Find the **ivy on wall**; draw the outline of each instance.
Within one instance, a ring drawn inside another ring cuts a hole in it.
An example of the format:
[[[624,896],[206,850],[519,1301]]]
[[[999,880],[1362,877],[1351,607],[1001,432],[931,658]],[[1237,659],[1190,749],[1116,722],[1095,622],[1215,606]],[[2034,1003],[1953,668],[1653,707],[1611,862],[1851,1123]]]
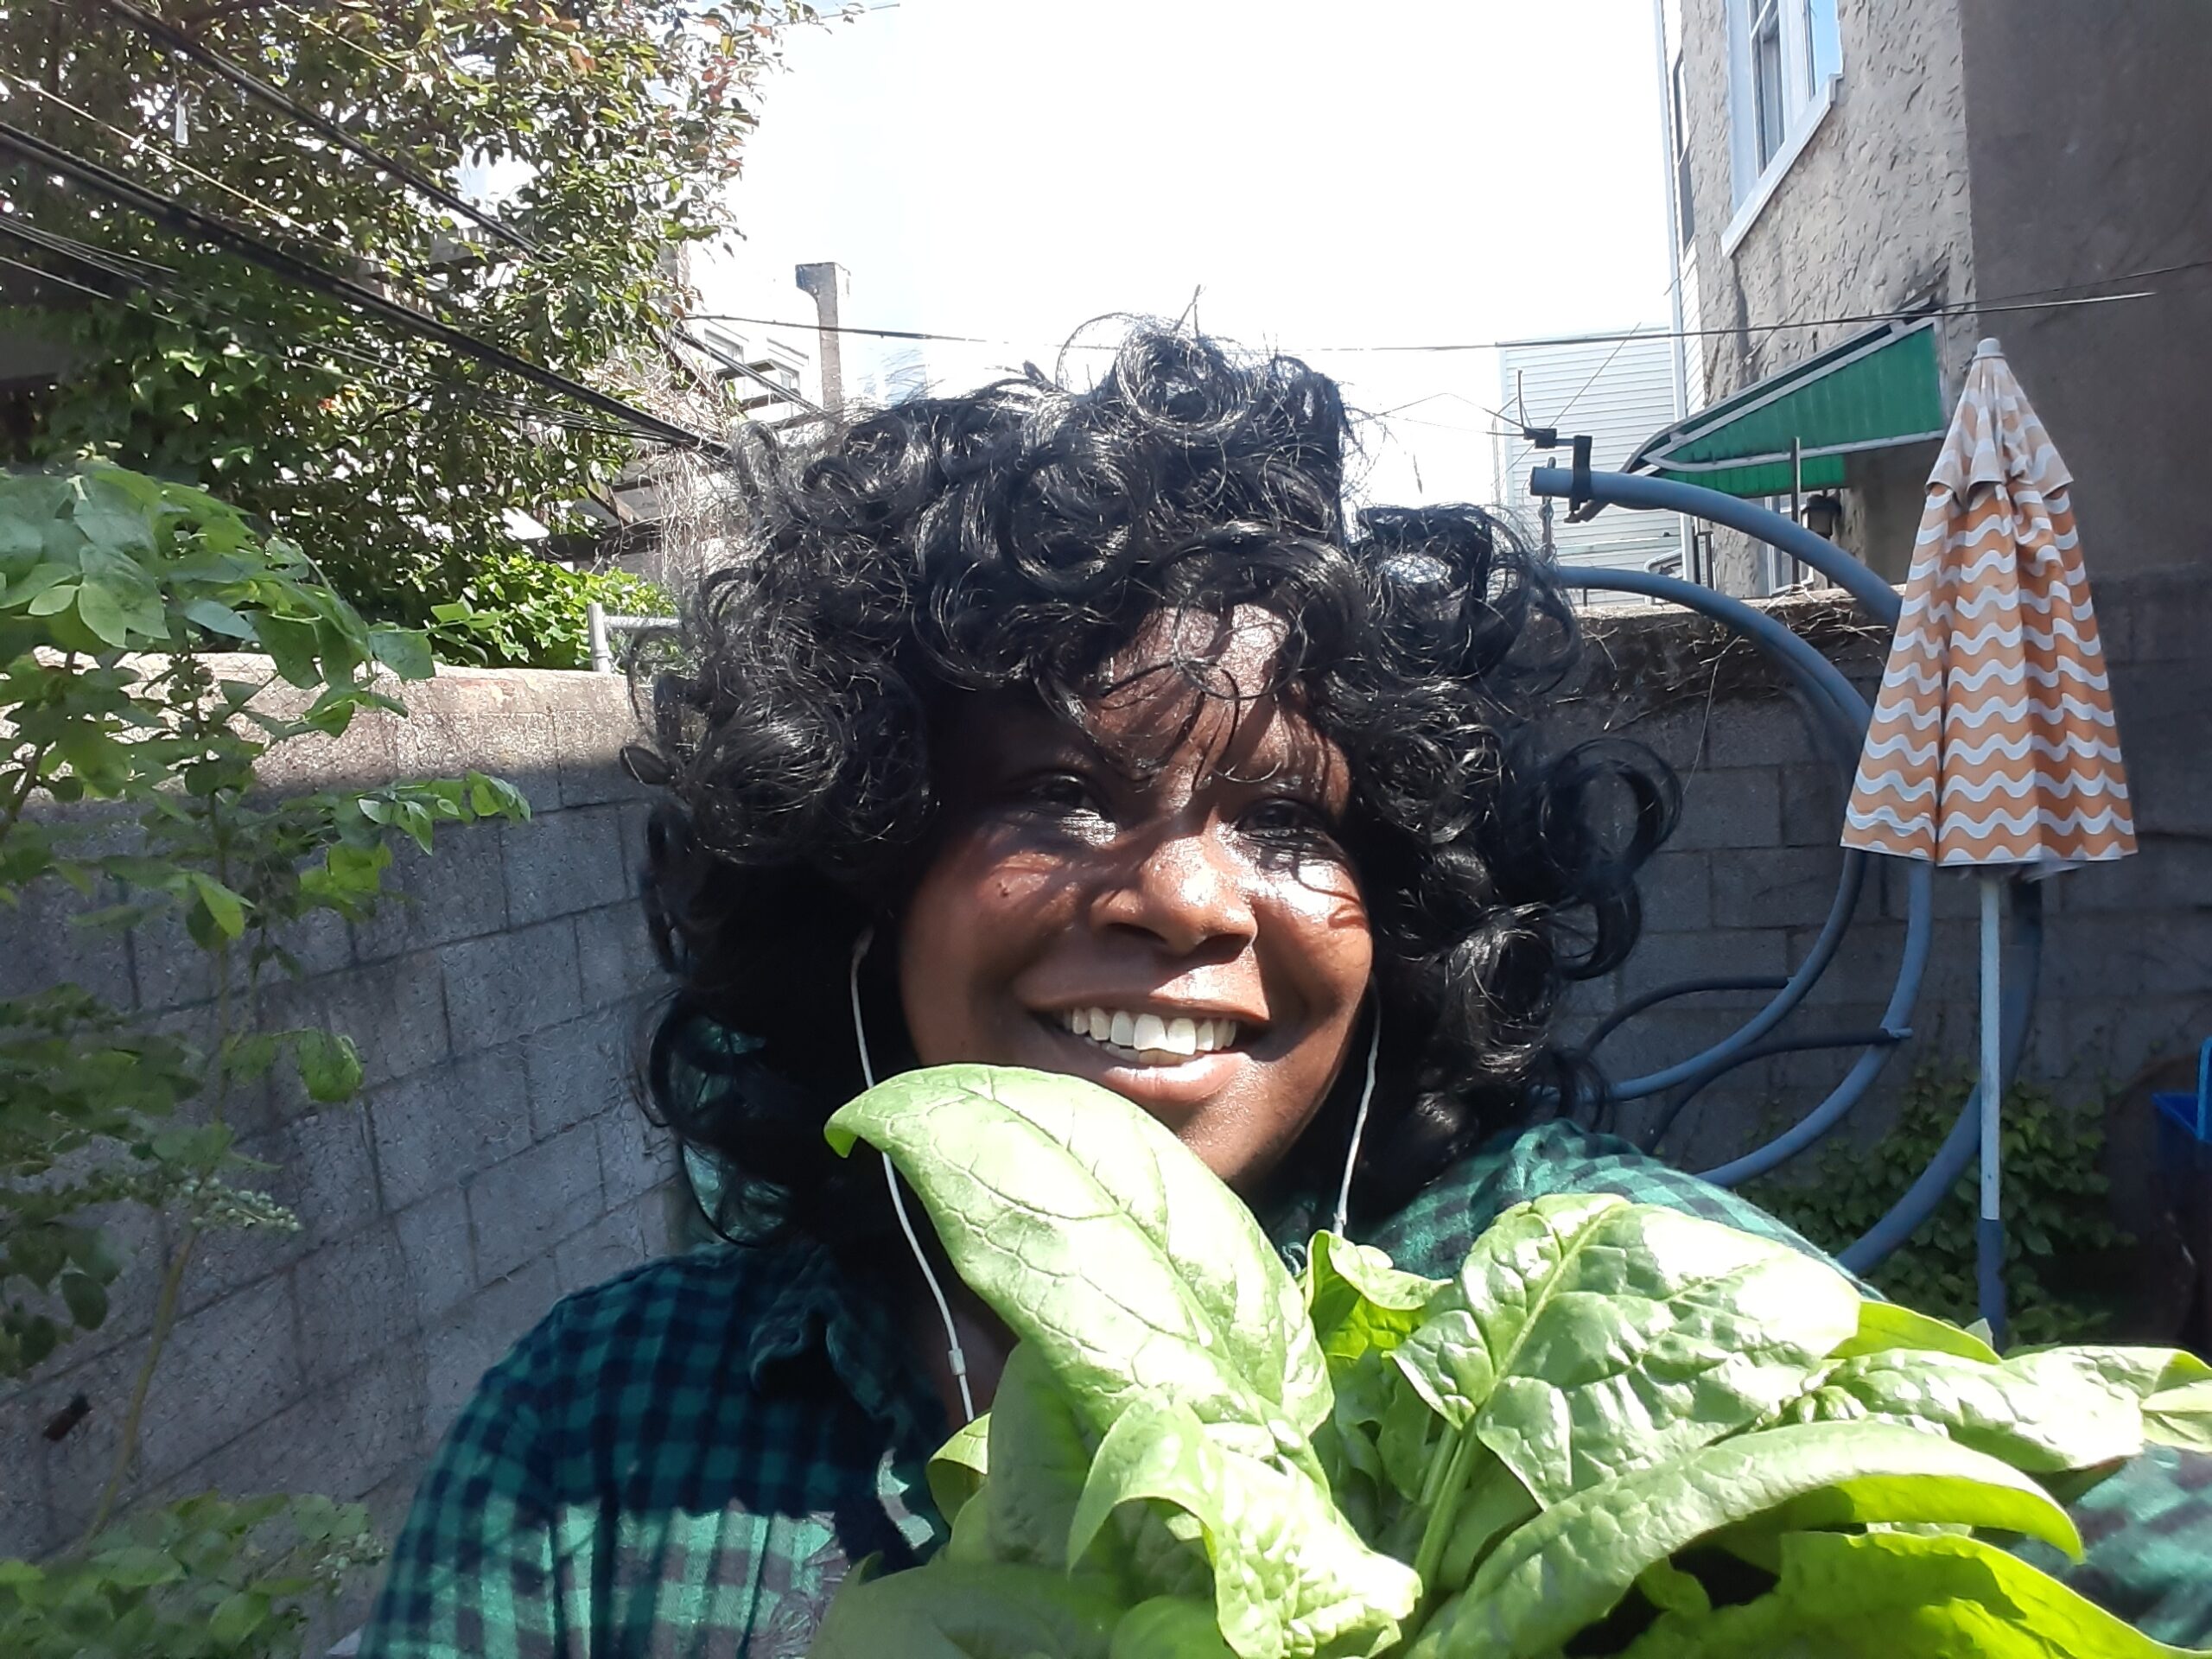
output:
[[[2102,1102],[2069,1107],[2034,1084],[2020,1081],[2007,1090],[2003,1114],[2004,1201],[2007,1243],[2005,1279],[2013,1340],[2027,1345],[2083,1339],[2099,1334],[2112,1322],[2112,1300],[2098,1291],[2094,1268],[2132,1241],[2112,1222],[2102,1159]],[[1956,1064],[1932,1063],[1916,1069],[1895,1124],[1871,1147],[1833,1141],[1808,1172],[1755,1183],[1745,1194],[1825,1249],[1838,1251],[1869,1230],[1892,1207],[1934,1157],[1972,1091],[1974,1075]],[[1976,1318],[1975,1258],[1976,1176],[1971,1171],[1907,1243],[1873,1272],[1871,1282],[1891,1299],[1964,1325]]]

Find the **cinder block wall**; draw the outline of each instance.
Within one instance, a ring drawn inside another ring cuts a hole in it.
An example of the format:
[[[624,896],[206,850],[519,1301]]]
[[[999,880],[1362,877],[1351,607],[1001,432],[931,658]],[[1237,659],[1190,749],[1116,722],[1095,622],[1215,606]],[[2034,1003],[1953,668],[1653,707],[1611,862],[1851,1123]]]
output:
[[[669,1248],[671,1148],[645,1122],[630,1089],[633,1035],[661,985],[636,902],[645,800],[615,763],[636,728],[622,679],[574,673],[449,670],[406,692],[411,720],[364,715],[340,741],[290,748],[272,758],[276,785],[308,788],[484,771],[518,784],[536,810],[528,823],[441,828],[435,855],[401,855],[394,884],[410,897],[358,927],[329,918],[291,942],[307,972],[266,992],[270,1027],[322,1023],[354,1037],[365,1065],[365,1090],[352,1105],[319,1109],[276,1084],[232,1106],[245,1151],[278,1166],[265,1185],[301,1217],[302,1231],[207,1234],[190,1259],[177,1324],[154,1382],[133,1493],[311,1490],[367,1502],[388,1532],[402,1513],[426,1457],[483,1371],[563,1294],[612,1276]],[[119,1287],[110,1322],[37,1381],[0,1400],[0,1553],[37,1555],[75,1539],[107,1474],[155,1303],[162,1236],[136,1213],[124,1218],[143,1253]],[[178,933],[143,930],[125,940],[67,929],[61,906],[0,919],[0,995],[73,978],[178,1027],[204,1020],[209,986],[204,960]],[[58,1444],[41,1431],[79,1393],[92,1412]]]
[[[1577,990],[1574,1023],[1583,1030],[1632,997],[1681,979],[1788,975],[1805,958],[1834,899],[1843,858],[1837,843],[1847,785],[1751,646],[1675,613],[1644,612],[1600,622],[1588,681],[1572,690],[1565,717],[1584,732],[1615,731],[1650,744],[1683,780],[1682,819],[1643,881],[1645,935],[1622,969]],[[2024,1072],[2077,1103],[2140,1089],[2145,1067],[2188,1058],[2212,1028],[2212,570],[2202,567],[2100,580],[2094,588],[2142,846],[2137,857],[2048,881],[2041,984]],[[1918,1059],[1972,1058],[1976,1045],[1976,893],[1971,876],[1936,872],[1934,950],[1911,1029],[1859,1120],[1876,1127]],[[1690,1168],[1705,1168],[1762,1140],[1816,1103],[1840,1077],[1848,1057],[1805,1052],[1758,1060],[1715,1084],[1682,1114],[1666,1147]],[[1897,861],[1877,857],[1840,956],[1781,1034],[1878,1027],[1904,942],[1906,883]],[[1739,1027],[1769,994],[1733,992],[1689,997],[1634,1016],[1598,1053],[1615,1078],[1644,1075],[1699,1052]],[[1887,654],[1887,631],[1866,627],[1841,605],[1795,603],[1776,607],[1870,696]],[[2147,1117],[2122,1098],[2113,1151],[2124,1159],[2148,1159]],[[1636,1132],[1651,1121],[1649,1104],[1623,1109],[1623,1127]]]

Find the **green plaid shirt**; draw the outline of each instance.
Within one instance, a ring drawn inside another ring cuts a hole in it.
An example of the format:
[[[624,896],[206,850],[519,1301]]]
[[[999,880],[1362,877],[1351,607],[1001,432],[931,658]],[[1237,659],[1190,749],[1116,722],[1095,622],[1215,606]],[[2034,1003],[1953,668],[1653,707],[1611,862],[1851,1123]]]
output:
[[[950,1428],[891,1309],[844,1277],[819,1247],[715,1248],[650,1264],[563,1301],[485,1378],[423,1478],[360,1651],[361,1658],[779,1659],[802,1655],[849,1563],[879,1551],[893,1568],[927,1554],[942,1533],[921,1480],[925,1461]],[[1496,1215],[1518,1202],[1557,1192],[1605,1192],[1673,1207],[1812,1249],[1746,1201],[1649,1159],[1624,1142],[1551,1123],[1491,1145],[1452,1172],[1372,1236],[1403,1267],[1444,1277]],[[2073,1510],[2091,1549],[2063,1577],[2149,1633],[2172,1643],[2212,1639],[2212,1461],[2157,1450],[2096,1489]],[[1297,1205],[1270,1229],[1294,1257],[1315,1223],[1312,1207]]]

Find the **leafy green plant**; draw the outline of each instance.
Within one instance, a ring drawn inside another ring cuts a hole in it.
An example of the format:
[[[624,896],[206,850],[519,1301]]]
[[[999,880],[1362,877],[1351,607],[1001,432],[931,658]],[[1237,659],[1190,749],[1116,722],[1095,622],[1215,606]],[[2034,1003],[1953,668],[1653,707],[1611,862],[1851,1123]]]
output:
[[[257,767],[273,748],[340,734],[362,709],[405,713],[385,686],[431,671],[421,634],[365,623],[293,544],[257,537],[238,512],[200,492],[94,463],[56,474],[0,475],[0,906],[16,909],[30,892],[66,885],[92,904],[79,925],[118,932],[174,918],[206,956],[211,994],[194,1026],[156,1029],[71,983],[0,1001],[0,1379],[24,1376],[107,1319],[109,1289],[126,1266],[99,1218],[118,1204],[157,1208],[171,1221],[151,1330],[125,1408],[119,1446],[83,1540],[56,1563],[0,1562],[0,1651],[255,1655],[276,1651],[305,1617],[304,1598],[361,1554],[362,1514],[319,1500],[240,1505],[194,1499],[107,1531],[131,1471],[141,1423],[194,1249],[212,1230],[298,1224],[252,1183],[267,1167],[239,1154],[229,1113],[239,1090],[283,1065],[313,1102],[341,1103],[359,1086],[363,1067],[348,1033],[264,1025],[260,994],[269,975],[294,969],[289,931],[318,911],[360,919],[376,906],[397,837],[430,848],[437,825],[528,816],[512,786],[481,774],[354,791],[275,794],[256,789]]]
[[[2108,1326],[2112,1311],[2095,1294],[2096,1268],[2129,1240],[2111,1219],[2101,1159],[2104,1143],[2101,1104],[2069,1109],[2030,1082],[2017,1082],[2005,1091],[2003,1139],[2007,1305],[2015,1338],[2031,1344],[2082,1339]],[[1973,1073],[1959,1065],[1936,1063],[1916,1068],[1892,1127],[1872,1147],[1831,1143],[1807,1174],[1764,1180],[1748,1195],[1826,1250],[1840,1250],[1885,1215],[1926,1166],[1950,1131],[1973,1087]],[[1906,1244],[1873,1272],[1871,1281],[1885,1295],[1961,1323],[1975,1318],[1976,1178],[1969,1173]]]
[[[849,1580],[816,1639],[815,1659],[885,1654],[1147,1659],[1542,1659],[1567,1651],[1634,1656],[1790,1652],[2119,1656],[2171,1654],[1993,1541],[2023,1535],[2078,1554],[2076,1529],[2044,1483],[2078,1486],[2155,1441],[2212,1449],[2212,1366],[2169,1349],[2072,1348],[2001,1357],[1965,1330],[1858,1294],[1845,1276],[1805,1253],[1688,1216],[1601,1194],[1543,1198],[1505,1212],[1447,1281],[1402,1273],[1380,1252],[1324,1232],[1294,1280],[1243,1206],[1165,1128],[1121,1096],[1068,1077],[973,1065],[911,1072],[871,1090],[830,1119],[832,1145],[878,1147],[920,1196],[953,1267],[1018,1337],[990,1414],[947,1442],[930,1473],[952,1535],[929,1565],[887,1578]]]
[[[490,559],[461,581],[454,599],[432,606],[429,634],[435,654],[444,661],[487,666],[584,669],[590,666],[587,607],[595,601],[610,614],[673,615],[674,601],[661,587],[620,570],[580,572],[523,554]]]
[[[677,251],[733,228],[731,189],[758,117],[754,92],[810,5],[604,0],[320,0],[313,6],[145,0],[144,8],[464,198],[494,191],[498,219],[527,242],[520,248],[334,146],[112,17],[79,28],[55,4],[0,5],[0,48],[12,122],[203,213],[228,219],[534,362],[716,435],[741,416],[729,393],[683,365],[666,334],[690,302]],[[91,278],[109,297],[35,283],[7,322],[56,340],[72,367],[12,410],[22,461],[61,461],[91,454],[157,475],[210,481],[234,505],[279,534],[311,545],[331,582],[372,619],[423,627],[486,563],[520,553],[509,512],[531,514],[558,534],[588,531],[580,504],[606,504],[638,444],[603,415],[321,296],[289,280],[27,171],[8,187],[22,222],[92,245],[104,257],[156,262],[142,283]],[[40,263],[81,287],[85,268],[45,254]]]

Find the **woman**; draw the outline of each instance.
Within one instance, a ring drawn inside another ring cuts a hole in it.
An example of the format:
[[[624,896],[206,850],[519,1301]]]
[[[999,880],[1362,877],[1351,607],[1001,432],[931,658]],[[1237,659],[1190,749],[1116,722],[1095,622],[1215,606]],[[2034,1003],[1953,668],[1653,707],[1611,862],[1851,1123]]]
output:
[[[867,1074],[959,1059],[1035,1066],[1091,1077],[1163,1121],[1293,1248],[1348,1201],[1351,1230],[1421,1271],[1446,1273],[1504,1206],[1548,1192],[1609,1190],[1789,1237],[1754,1208],[1563,1121],[1586,1091],[1548,1035],[1560,990],[1624,959],[1637,931],[1635,872],[1670,820],[1672,785],[1637,751],[1544,752],[1536,708],[1575,645],[1560,591],[1497,524],[1468,507],[1343,516],[1344,415],[1333,385],[1289,359],[1246,363],[1190,336],[1139,334],[1088,394],[1031,378],[868,416],[804,452],[760,451],[745,556],[707,582],[687,615],[685,664],[654,687],[655,747],[633,764],[669,798],[651,833],[651,919],[680,988],[651,1049],[652,1096],[706,1183],[722,1246],[651,1265],[564,1302],[484,1380],[423,1483],[363,1654],[800,1655],[848,1564],[875,1552],[897,1567],[932,1548],[940,1529],[919,1478],[925,1459],[990,1395],[1007,1338],[982,1306],[908,1249],[878,1160],[831,1155],[820,1126]]]

